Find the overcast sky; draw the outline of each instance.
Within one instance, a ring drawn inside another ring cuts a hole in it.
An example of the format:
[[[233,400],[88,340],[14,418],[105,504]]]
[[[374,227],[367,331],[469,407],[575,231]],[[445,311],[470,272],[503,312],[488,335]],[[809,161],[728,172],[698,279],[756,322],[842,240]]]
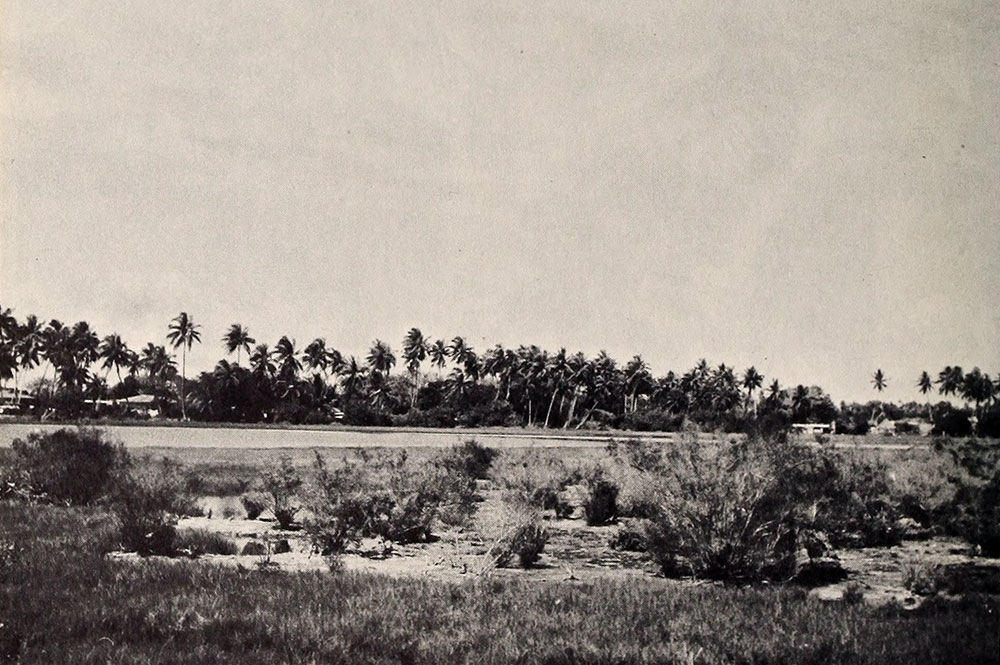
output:
[[[188,368],[207,369],[224,353],[218,340],[231,322],[243,322],[261,342],[289,334],[303,347],[314,336],[359,357],[377,336],[397,347],[411,325],[434,337],[466,336],[479,351],[496,342],[609,353],[623,361],[640,352],[657,374],[689,368],[701,357],[743,368],[754,363],[769,379],[823,385],[836,400],[872,399],[871,373],[884,369],[891,399],[915,399],[918,373],[952,364],[1000,372],[1000,12],[995,1],[775,3],[713,2],[291,2],[67,2],[0,0],[0,303],[17,314],[91,322],[100,334],[119,332],[133,348],[164,341],[168,320],[184,309],[202,326],[203,344],[192,352]]]

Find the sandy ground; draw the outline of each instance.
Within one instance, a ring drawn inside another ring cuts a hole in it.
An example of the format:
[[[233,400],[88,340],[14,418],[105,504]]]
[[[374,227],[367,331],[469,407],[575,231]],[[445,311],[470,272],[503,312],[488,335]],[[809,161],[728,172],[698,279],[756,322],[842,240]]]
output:
[[[476,523],[467,529],[441,529],[432,542],[393,546],[386,552],[381,542],[366,539],[356,550],[342,556],[339,564],[344,570],[373,572],[393,576],[416,576],[448,581],[458,581],[484,575],[503,576],[526,576],[539,581],[632,579],[651,584],[686,585],[700,583],[693,580],[667,580],[660,574],[656,566],[641,553],[617,551],[609,548],[608,541],[623,525],[588,527],[582,518],[545,520],[550,537],[539,564],[530,570],[494,568],[488,555],[489,544]],[[811,595],[821,600],[840,601],[847,590],[863,593],[865,602],[878,605],[896,601],[905,608],[915,608],[933,593],[949,596],[946,580],[959,575],[963,590],[1000,593],[1000,559],[978,558],[964,542],[939,536],[927,540],[905,541],[898,546],[837,551],[838,556],[848,575],[845,581],[809,590]],[[267,513],[255,520],[222,516],[227,499],[209,501],[214,516],[181,519],[179,529],[205,529],[227,536],[241,549],[251,540],[264,543],[270,554],[202,555],[198,560],[206,563],[286,571],[329,571],[326,559],[312,552],[303,531],[278,529]],[[924,589],[909,590],[905,581],[916,576],[924,581]],[[478,514],[488,516],[494,512],[493,499],[483,503]],[[291,551],[278,554],[273,550],[281,540],[287,541]]]

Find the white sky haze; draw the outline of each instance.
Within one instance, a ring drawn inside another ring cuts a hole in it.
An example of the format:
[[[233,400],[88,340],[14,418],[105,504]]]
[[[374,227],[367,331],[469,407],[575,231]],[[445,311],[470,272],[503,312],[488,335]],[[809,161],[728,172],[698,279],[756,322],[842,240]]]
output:
[[[678,2],[195,2],[0,0],[0,303],[19,316],[90,321],[100,334],[119,332],[133,348],[165,340],[167,321],[184,309],[202,326],[203,343],[189,356],[189,369],[208,370],[224,352],[218,340],[231,322],[243,322],[260,342],[294,336],[301,347],[319,335],[345,353],[362,356],[376,336],[397,347],[411,325],[434,337],[466,336],[479,351],[496,342],[609,353],[623,361],[640,352],[658,374],[689,369],[701,356],[742,369],[751,364],[784,384],[819,383],[838,401],[874,399],[869,376],[879,367],[889,376],[888,399],[918,399],[917,376],[953,364],[1000,372],[1000,12],[995,2],[774,3]]]

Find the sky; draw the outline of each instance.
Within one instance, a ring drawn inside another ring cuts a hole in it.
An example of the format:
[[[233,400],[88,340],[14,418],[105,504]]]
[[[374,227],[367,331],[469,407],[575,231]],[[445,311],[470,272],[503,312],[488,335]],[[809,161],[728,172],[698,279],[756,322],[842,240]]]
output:
[[[290,335],[302,346],[320,335],[342,352],[363,356],[376,337],[398,346],[412,325],[435,339],[463,335],[480,351],[495,343],[608,353],[624,361],[639,352],[657,375],[689,369],[699,358],[743,368],[753,364],[771,381],[822,385],[836,401],[873,399],[871,374],[880,367],[889,379],[886,399],[921,399],[914,385],[920,372],[957,364],[1000,373],[1000,13],[995,2],[847,0],[841,3],[723,2],[296,2],[292,3],[0,0],[0,306],[70,323],[85,318],[101,335],[116,331],[134,348],[164,342],[169,319],[186,310],[201,327],[203,342],[188,355],[189,372],[209,369],[225,353],[219,340],[231,323],[242,322],[260,342]]]

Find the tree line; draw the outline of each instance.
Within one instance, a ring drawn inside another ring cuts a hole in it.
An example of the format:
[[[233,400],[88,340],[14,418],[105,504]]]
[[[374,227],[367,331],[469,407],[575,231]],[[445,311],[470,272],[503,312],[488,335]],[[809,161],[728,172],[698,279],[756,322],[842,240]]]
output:
[[[355,424],[395,424],[419,426],[500,425],[571,429],[608,426],[644,430],[675,430],[690,422],[704,429],[742,430],[750,423],[837,422],[841,431],[859,432],[900,410],[879,402],[837,406],[819,386],[782,386],[776,378],[769,381],[753,366],[743,370],[702,360],[686,372],[656,376],[640,354],[621,364],[603,351],[592,357],[562,348],[553,353],[531,344],[508,349],[498,344],[479,352],[463,336],[437,340],[412,327],[403,338],[398,355],[389,343],[376,338],[363,358],[344,354],[319,337],[300,348],[295,339],[283,335],[273,346],[255,339],[245,325],[234,322],[218,340],[226,354],[211,370],[187,377],[186,355],[193,345],[202,343],[202,328],[184,311],[168,323],[164,345],[151,342],[135,351],[116,333],[100,337],[85,320],[69,326],[55,319],[43,324],[34,314],[19,322],[9,309],[0,308],[0,383],[14,382],[14,403],[23,403],[22,376],[42,366],[42,375],[31,383],[30,413],[69,417],[126,414],[131,396],[154,394],[159,411],[169,416],[206,421],[324,423],[340,420]],[[930,393],[960,397],[975,407],[963,410],[981,424],[993,418],[1000,383],[976,368],[968,372],[949,365],[934,379],[925,370],[915,384],[927,403],[907,410],[905,415],[931,418],[957,411],[948,401],[931,406]],[[881,368],[871,378],[879,395],[889,383]],[[112,371],[117,382],[109,386]]]

